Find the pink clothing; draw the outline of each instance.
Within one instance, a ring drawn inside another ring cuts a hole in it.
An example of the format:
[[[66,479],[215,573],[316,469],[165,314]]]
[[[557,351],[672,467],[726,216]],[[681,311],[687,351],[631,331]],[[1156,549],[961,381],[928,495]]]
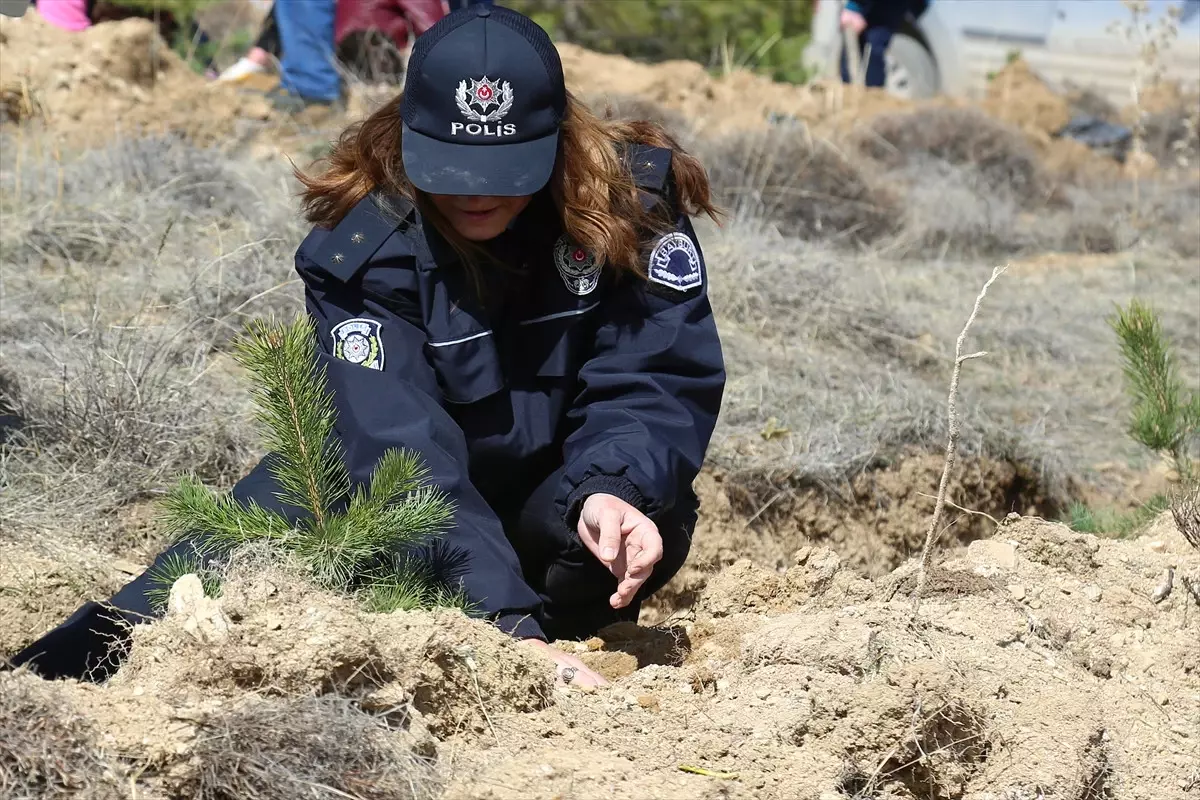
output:
[[[92,26],[87,10],[87,0],[37,0],[36,9],[39,15],[48,22],[62,29],[70,31],[80,31]]]

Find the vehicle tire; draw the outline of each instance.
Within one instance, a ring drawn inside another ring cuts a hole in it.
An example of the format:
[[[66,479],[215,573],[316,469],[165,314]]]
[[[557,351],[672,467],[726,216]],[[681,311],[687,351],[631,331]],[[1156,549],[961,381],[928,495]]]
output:
[[[937,66],[930,52],[916,39],[906,33],[895,33],[886,52],[886,88],[889,93],[908,99],[920,99],[932,97],[938,93],[940,84]]]

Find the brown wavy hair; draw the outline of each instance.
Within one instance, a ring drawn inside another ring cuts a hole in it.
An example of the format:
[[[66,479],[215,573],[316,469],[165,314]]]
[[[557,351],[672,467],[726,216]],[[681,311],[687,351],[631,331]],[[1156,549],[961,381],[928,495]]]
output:
[[[623,145],[638,143],[672,150],[673,191],[672,210],[694,216],[703,213],[718,222],[722,212],[713,204],[707,174],[697,159],[687,153],[661,125],[646,121],[623,121],[596,115],[568,92],[556,164],[548,187],[568,235],[603,264],[623,274],[644,275],[644,243],[655,234],[673,228],[674,221],[660,203],[648,212],[643,206],[628,163],[622,157]],[[301,196],[306,218],[315,225],[333,227],[372,190],[379,189],[408,198],[460,255],[473,273],[487,257],[482,248],[458,235],[429,199],[409,182],[401,160],[401,94],[364,120],[347,128],[312,172],[295,171],[304,188]]]

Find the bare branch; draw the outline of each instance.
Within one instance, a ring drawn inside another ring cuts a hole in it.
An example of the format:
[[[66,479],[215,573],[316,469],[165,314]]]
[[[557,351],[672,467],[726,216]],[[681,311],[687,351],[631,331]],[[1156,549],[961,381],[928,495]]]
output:
[[[965,361],[984,356],[985,351],[963,356],[963,347],[969,331],[977,316],[982,302],[992,284],[1006,271],[1007,267],[996,267],[976,298],[973,309],[956,342],[954,367],[951,380],[947,406],[948,420],[948,438],[945,461],[933,513],[922,550],[918,569],[916,586],[913,593],[911,619],[915,621],[918,614],[920,601],[925,588],[928,559],[935,543],[940,534],[938,527],[946,504],[946,494],[950,478],[956,459],[961,426],[956,407],[962,365]]]

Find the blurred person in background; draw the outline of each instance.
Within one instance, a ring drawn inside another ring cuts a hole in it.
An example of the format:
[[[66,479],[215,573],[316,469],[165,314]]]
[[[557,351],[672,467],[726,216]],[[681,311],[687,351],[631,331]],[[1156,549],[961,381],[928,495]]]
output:
[[[268,99],[277,110],[293,114],[312,106],[339,106],[343,99],[343,82],[337,67],[335,55],[335,27],[337,11],[337,0],[306,0],[299,2],[284,0],[273,5],[271,15],[277,28],[280,50],[280,84],[267,93]]]
[[[364,65],[374,67],[377,73],[398,74],[403,70],[398,55],[407,48],[410,35],[420,36],[447,12],[443,0],[336,0],[333,34],[334,50],[337,58],[355,72],[365,72]],[[220,81],[238,82],[269,72],[273,63],[282,62],[286,48],[276,17],[277,2],[268,11],[254,45],[245,55],[221,74]]]
[[[273,3],[265,15],[257,37],[249,51],[236,62],[221,73],[217,80],[228,82],[241,82],[253,76],[267,74],[280,59],[282,54],[282,48],[274,13]]]
[[[882,88],[886,81],[886,52],[895,33],[901,29],[910,15],[915,20],[924,13],[931,0],[848,0],[843,7],[840,20],[841,28],[857,39],[860,57],[866,57],[866,63],[859,69],[865,69],[865,86]],[[850,74],[849,57],[844,47],[841,57],[841,79],[847,83],[857,82],[858,77]]]

